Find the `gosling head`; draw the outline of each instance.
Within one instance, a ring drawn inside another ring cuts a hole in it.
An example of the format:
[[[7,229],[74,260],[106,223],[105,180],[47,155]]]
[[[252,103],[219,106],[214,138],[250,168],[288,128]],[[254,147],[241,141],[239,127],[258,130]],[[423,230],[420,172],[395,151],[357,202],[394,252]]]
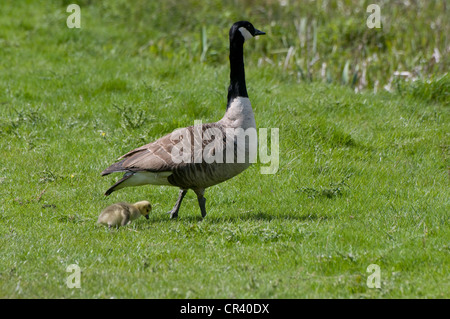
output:
[[[234,23],[230,30],[229,37],[230,35],[230,41],[240,41],[244,42],[247,40],[259,35],[265,35],[265,32],[259,30],[255,28],[254,27],[250,22],[246,21],[239,21],[235,23]]]
[[[140,201],[134,204],[134,206],[138,209],[142,216],[143,216],[147,219],[149,219],[149,214],[152,209],[151,203],[147,201]]]

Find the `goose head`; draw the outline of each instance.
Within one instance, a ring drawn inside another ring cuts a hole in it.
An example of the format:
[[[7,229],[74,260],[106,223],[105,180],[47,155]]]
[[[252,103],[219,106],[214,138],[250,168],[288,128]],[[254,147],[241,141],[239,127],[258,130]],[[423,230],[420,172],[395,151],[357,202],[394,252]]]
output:
[[[265,32],[259,30],[254,27],[250,22],[246,21],[239,21],[235,23],[234,23],[229,32],[230,40],[233,41],[245,42],[247,40],[259,35],[265,35]]]

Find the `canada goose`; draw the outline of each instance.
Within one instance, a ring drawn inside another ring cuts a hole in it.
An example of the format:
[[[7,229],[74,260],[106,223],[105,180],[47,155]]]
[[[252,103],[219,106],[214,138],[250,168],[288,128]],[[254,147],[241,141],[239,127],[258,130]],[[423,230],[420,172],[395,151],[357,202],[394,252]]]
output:
[[[147,201],[141,201],[134,204],[130,204],[122,202],[111,205],[104,209],[101,213],[98,219],[97,223],[101,224],[106,225],[110,228],[123,226],[129,224],[133,220],[138,219],[142,214],[147,219],[149,219],[149,215],[148,215],[152,208],[150,203]]]
[[[240,21],[233,24],[229,31],[230,49],[230,84],[228,90],[226,113],[220,121],[199,126],[194,125],[186,128],[177,130],[153,142],[133,150],[120,157],[118,162],[105,169],[101,174],[106,175],[116,172],[125,172],[124,176],[106,191],[105,195],[109,195],[114,191],[126,187],[143,185],[147,184],[176,186],[180,188],[179,195],[174,207],[168,213],[172,218],[176,218],[182,201],[188,190],[191,189],[196,193],[202,217],[206,216],[204,192],[206,188],[218,184],[235,176],[249,167],[252,161],[249,149],[256,146],[256,125],[253,112],[246,89],[243,49],[244,42],[252,37],[266,34],[254,28],[252,24],[246,21]],[[224,135],[230,130],[237,129],[253,129],[255,133],[253,142],[245,142],[245,147],[238,145],[236,135],[231,141],[227,139],[217,139],[221,144],[214,149],[210,150],[211,154],[223,154],[224,161],[219,160],[211,163],[202,158],[201,161],[195,161],[194,155],[190,155],[191,148],[188,152],[188,160],[180,161],[174,160],[173,153],[178,144],[184,139],[179,136],[183,129],[185,133],[194,135],[194,141],[191,141],[189,147],[195,148],[195,144],[200,142],[202,152],[216,134],[207,133],[212,129]],[[196,130],[200,130],[204,136],[198,141],[195,137]],[[239,150],[245,153],[245,161],[238,161]],[[232,159],[230,163],[226,155],[231,146],[229,153]]]

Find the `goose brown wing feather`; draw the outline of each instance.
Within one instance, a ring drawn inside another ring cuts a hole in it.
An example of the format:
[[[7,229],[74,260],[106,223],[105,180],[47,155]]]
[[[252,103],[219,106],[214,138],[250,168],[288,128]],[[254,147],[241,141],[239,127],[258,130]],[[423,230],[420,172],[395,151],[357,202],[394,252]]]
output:
[[[176,132],[172,132],[153,142],[132,150],[119,158],[120,161],[112,165],[102,172],[102,175],[106,175],[113,172],[126,171],[143,171],[160,172],[178,170],[193,165],[193,159],[190,164],[186,162],[176,163],[173,161],[172,154],[173,147],[182,141],[179,133],[177,136],[172,135]],[[183,129],[188,130],[191,137],[191,151],[193,150],[194,134],[194,127],[191,126]],[[217,125],[216,123],[208,123],[202,125],[202,131]],[[202,141],[202,148],[209,141]]]

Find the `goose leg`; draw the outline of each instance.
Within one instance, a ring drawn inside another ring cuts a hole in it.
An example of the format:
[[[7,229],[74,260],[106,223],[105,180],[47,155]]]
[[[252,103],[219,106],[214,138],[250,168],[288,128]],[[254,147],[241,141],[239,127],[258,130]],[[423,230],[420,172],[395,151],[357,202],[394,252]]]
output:
[[[205,217],[207,213],[206,212],[205,204],[206,202],[206,198],[202,196],[200,197],[198,197],[198,201],[200,208],[202,217],[204,218]]]
[[[199,205],[201,212],[201,214],[203,218],[205,217],[207,213],[206,214],[205,202],[206,204],[206,199],[203,195],[205,190],[203,189],[199,189],[201,190],[195,190],[195,192],[196,192]]]
[[[178,216],[178,212],[182,201],[187,192],[187,190],[180,189],[179,196],[177,200],[175,205],[172,210],[167,213],[171,215],[170,216],[171,219],[179,217]]]

